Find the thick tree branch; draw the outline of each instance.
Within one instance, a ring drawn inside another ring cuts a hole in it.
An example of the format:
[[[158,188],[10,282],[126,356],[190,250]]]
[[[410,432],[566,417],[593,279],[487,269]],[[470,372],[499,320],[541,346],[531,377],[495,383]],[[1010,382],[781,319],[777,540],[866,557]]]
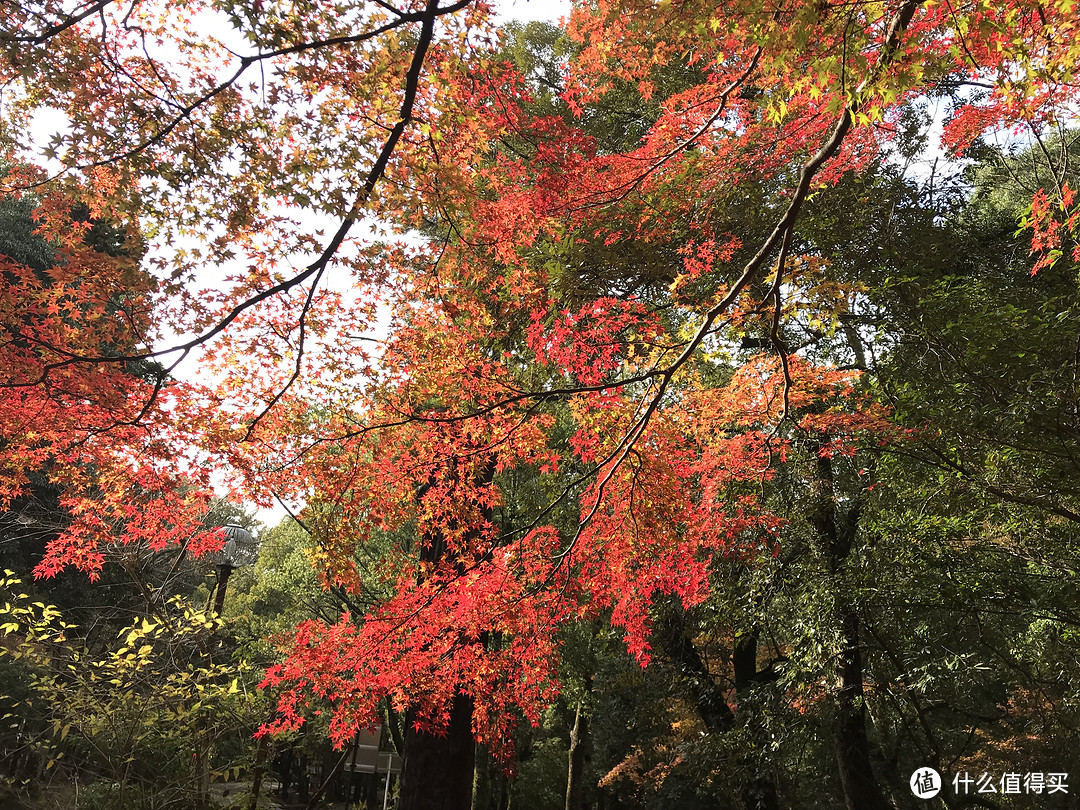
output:
[[[264,301],[321,276],[357,221],[383,175],[394,151],[405,130],[411,122],[424,61],[434,38],[435,21],[440,17],[466,7],[472,0],[461,0],[449,6],[439,7],[438,0],[430,0],[423,12],[403,16],[384,30],[410,22],[421,22],[421,29],[405,79],[398,119],[388,135],[365,178],[352,207],[320,255],[297,274],[238,303],[211,328],[183,343],[162,349],[115,355],[82,355],[31,337],[25,338],[66,359],[45,364],[38,379],[3,387],[32,387],[46,381],[52,371],[75,364],[96,364],[123,363],[161,357],[178,352],[186,353],[209,342],[229,328],[243,313]],[[229,80],[206,94],[187,108],[188,114],[237,80],[251,63],[270,56],[297,52],[315,47],[325,47],[359,41],[371,35],[328,39],[315,43],[304,43],[253,57],[245,57],[240,68]],[[164,138],[180,121],[176,120],[161,131],[154,139]]]

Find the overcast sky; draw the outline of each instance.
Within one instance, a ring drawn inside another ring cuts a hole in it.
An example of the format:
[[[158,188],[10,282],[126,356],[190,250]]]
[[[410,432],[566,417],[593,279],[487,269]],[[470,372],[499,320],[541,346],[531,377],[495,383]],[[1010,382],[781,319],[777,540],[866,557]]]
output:
[[[555,22],[561,17],[569,14],[570,6],[569,0],[507,0],[496,4],[499,9],[500,16],[509,19],[515,19],[523,21],[544,20]]]

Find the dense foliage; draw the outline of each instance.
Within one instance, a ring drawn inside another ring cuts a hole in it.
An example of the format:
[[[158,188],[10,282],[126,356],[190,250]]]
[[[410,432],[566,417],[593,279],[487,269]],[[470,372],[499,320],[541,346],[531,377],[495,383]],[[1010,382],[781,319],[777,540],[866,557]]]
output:
[[[534,806],[907,807],[911,771],[1069,772],[1078,686],[1074,607],[1077,429],[1075,117],[1080,23],[1072,0],[991,2],[596,2],[575,7],[564,26],[493,28],[486,3],[102,3],[5,5],[0,67],[5,82],[0,263],[0,498],[5,536],[47,590],[72,567],[107,582],[130,581],[135,622],[119,622],[122,646],[57,625],[56,599],[9,598],[6,653],[38,701],[31,721],[61,738],[79,731],[72,774],[93,773],[118,786],[120,803],[208,802],[211,760],[248,765],[254,805],[270,747],[315,728],[340,747],[377,722],[404,756],[399,807]],[[221,547],[212,487],[264,505],[274,497],[301,510],[240,567],[223,628],[197,608],[199,556]],[[137,692],[147,703],[121,734],[111,724]],[[45,110],[66,119],[45,149],[37,149]],[[139,769],[147,756],[170,776],[177,798]],[[112,762],[94,756],[101,734],[123,735]],[[224,745],[222,717],[258,739]],[[262,698],[251,691],[251,661],[266,666]]]

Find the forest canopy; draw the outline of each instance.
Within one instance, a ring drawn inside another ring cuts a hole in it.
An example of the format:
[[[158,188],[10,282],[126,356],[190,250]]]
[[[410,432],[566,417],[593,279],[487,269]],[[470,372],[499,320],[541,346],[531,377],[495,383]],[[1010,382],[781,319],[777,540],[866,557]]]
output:
[[[497,26],[485,1],[99,2],[5,4],[0,29],[0,538],[5,559],[4,698],[15,724],[3,744],[9,789],[27,801],[64,752],[63,780],[96,779],[99,806],[210,806],[210,773],[247,779],[241,801],[257,807],[269,764],[334,745],[308,806],[330,797],[360,736],[376,725],[401,760],[398,808],[532,807],[846,807],[852,810],[913,806],[918,768],[936,769],[943,800],[976,801],[959,774],[993,775],[1000,806],[1056,806],[1076,761],[1077,639],[1078,278],[1077,119],[1080,16],[1073,1],[600,0],[575,5],[564,23]],[[231,502],[294,507],[293,518],[267,533],[214,495],[227,489]],[[123,732],[106,723],[136,693],[159,698]],[[89,579],[120,594],[117,611],[95,610]],[[101,734],[146,744],[111,760]],[[56,706],[65,689],[84,701],[77,717]],[[221,547],[260,533],[260,547]]]

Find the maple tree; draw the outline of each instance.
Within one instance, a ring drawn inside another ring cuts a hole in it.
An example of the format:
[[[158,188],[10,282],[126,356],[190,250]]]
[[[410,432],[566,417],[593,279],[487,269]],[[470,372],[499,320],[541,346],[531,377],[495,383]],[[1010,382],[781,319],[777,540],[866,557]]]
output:
[[[6,151],[24,160],[34,112],[52,106],[69,118],[44,155],[65,167],[54,178],[20,168],[3,179],[8,192],[42,194],[41,230],[64,251],[47,280],[15,263],[5,265],[4,424],[23,426],[5,435],[5,503],[25,488],[27,470],[53,463],[75,520],[51,547],[40,573],[68,564],[96,571],[103,543],[140,537],[187,543],[201,495],[175,472],[182,447],[194,454],[183,475],[228,462],[249,491],[302,501],[326,583],[350,593],[376,583],[392,595],[365,613],[299,626],[289,657],[266,678],[284,691],[272,731],[296,726],[311,693],[332,703],[331,736],[341,744],[388,699],[422,733],[466,723],[471,738],[507,753],[518,712],[534,722],[557,688],[558,628],[569,620],[607,618],[643,666],[651,659],[650,610],[663,595],[691,608],[707,598],[713,561],[772,554],[786,523],[758,494],[803,437],[812,436],[821,466],[893,434],[886,412],[859,394],[855,374],[804,358],[789,341],[803,319],[832,331],[859,289],[830,274],[829,258],[804,250],[798,226],[809,196],[870,164],[896,135],[903,109],[934,93],[954,93],[943,142],[957,154],[996,127],[1038,131],[1074,110],[1078,23],[1072,1],[954,2],[597,2],[574,9],[566,28],[573,42],[557,92],[543,100],[535,79],[497,55],[486,3],[423,4],[86,4],[64,10],[5,6]],[[141,224],[159,245],[146,274],[90,256],[71,235],[70,200],[84,204],[92,217]],[[124,378],[121,364],[156,357],[153,316],[170,325],[222,380],[211,387]],[[1075,195],[1064,182],[1032,200],[1033,247],[1050,257],[1074,223]],[[622,138],[596,136],[598,112],[615,93],[651,104]],[[547,499],[509,525],[498,520],[508,476],[528,472]],[[425,234],[423,241],[349,238],[365,218]],[[356,557],[378,534],[412,528],[411,536],[361,570]],[[337,218],[323,242],[298,222],[301,210]],[[362,351],[383,303],[392,320],[377,353]],[[738,206],[755,202],[761,233],[739,228]],[[225,281],[203,291],[197,270],[224,265]],[[230,33],[210,37],[198,26],[220,21]],[[769,351],[739,352],[741,339]]]
[[[594,751],[588,779],[602,781],[604,798],[645,808],[677,806],[816,806],[819,796],[849,794],[841,785],[835,745],[844,706],[835,692],[841,680],[862,686],[861,749],[871,756],[862,773],[875,778],[886,801],[906,802],[907,775],[924,761],[944,773],[1038,770],[1048,762],[1073,770],[1070,696],[1076,693],[1070,611],[1057,597],[1071,587],[1076,538],[1072,478],[1076,441],[1071,368],[1075,361],[1075,271],[1062,264],[1031,277],[1030,236],[1016,233],[1018,217],[1039,182],[1052,182],[1055,168],[1037,145],[1030,151],[1000,154],[984,146],[979,161],[961,176],[937,175],[919,186],[892,161],[816,195],[799,228],[804,245],[833,259],[830,276],[867,285],[834,334],[786,326],[807,356],[836,358],[869,369],[862,382],[896,406],[890,419],[920,428],[899,442],[832,462],[838,524],[856,522],[842,548],[817,529],[814,460],[793,452],[760,493],[786,518],[777,559],[713,565],[710,599],[691,611],[663,603],[654,612],[655,663],[641,675],[591,663]],[[862,675],[841,672],[845,636],[856,639]],[[572,721],[545,721],[545,745],[556,745]],[[541,763],[524,762],[523,777],[534,790]],[[839,620],[846,611],[860,629],[851,636]],[[1048,156],[1061,154],[1054,139],[1047,138]],[[577,672],[562,672],[572,690]]]
[[[99,362],[87,366],[71,363],[79,354],[104,355],[122,353],[151,336],[152,279],[137,266],[142,249],[133,231],[113,230],[111,245],[107,225],[95,220],[94,211],[80,208],[64,193],[46,192],[32,200],[31,214],[42,236],[34,246],[46,254],[28,262],[4,255],[0,299],[4,337],[0,350],[3,392],[0,402],[5,428],[2,450],[5,474],[0,486],[0,498],[6,507],[38,486],[55,488],[66,523],[52,540],[35,573],[49,577],[72,564],[96,578],[111,544],[144,540],[155,550],[184,541],[197,553],[220,544],[213,534],[195,531],[210,499],[207,473],[198,474],[194,456],[186,469],[180,443],[198,447],[184,427],[186,388],[167,381],[164,370],[148,365]],[[23,169],[10,169],[6,177],[12,183],[33,180]]]

